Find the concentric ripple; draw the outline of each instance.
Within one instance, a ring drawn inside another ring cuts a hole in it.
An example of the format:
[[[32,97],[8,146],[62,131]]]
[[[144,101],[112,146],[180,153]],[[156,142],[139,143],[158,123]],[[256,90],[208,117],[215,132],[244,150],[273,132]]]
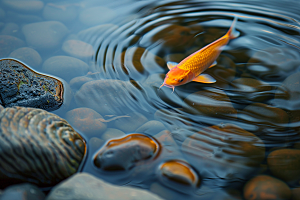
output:
[[[252,171],[252,167],[256,167],[264,161],[264,152],[257,147],[266,148],[267,153],[271,147],[286,146],[292,146],[294,142],[299,141],[300,132],[299,127],[300,118],[299,111],[299,95],[300,89],[297,88],[300,66],[300,45],[299,41],[300,19],[298,12],[299,2],[292,2],[298,5],[287,5],[283,2],[273,1],[264,2],[258,1],[241,2],[233,1],[191,1],[153,1],[145,3],[133,4],[135,15],[132,19],[121,19],[114,24],[105,24],[85,32],[81,32],[78,36],[86,42],[94,45],[97,50],[95,58],[95,71],[98,79],[105,79],[98,82],[100,87],[107,78],[114,95],[107,95],[111,100],[105,101],[105,105],[112,106],[107,110],[113,111],[118,115],[125,115],[130,112],[139,112],[144,114],[147,118],[161,121],[170,131],[180,149],[184,154],[193,155],[203,152],[209,153],[213,158],[207,158],[203,155],[195,155],[207,159],[209,164],[198,165],[199,160],[194,162],[193,156],[187,156],[190,165],[196,168],[202,176],[206,176],[201,167],[211,166],[210,159],[217,165],[213,173],[214,177],[219,177],[227,181],[245,179]],[[217,60],[218,65],[205,71],[218,81],[213,84],[190,83],[175,88],[174,94],[170,88],[163,87],[159,89],[168,70],[166,62],[170,61],[179,62],[190,54],[221,37],[228,31],[235,15],[239,18],[235,28],[241,33],[239,37],[229,42]],[[244,151],[245,145],[250,143],[244,141],[252,141],[253,149],[258,149],[259,158],[255,164],[248,162],[251,152],[240,155],[236,146]],[[245,166],[251,168],[242,177],[233,175],[235,167],[243,172],[244,166],[240,167],[235,159],[239,156],[246,158]],[[222,165],[233,166],[226,173],[222,173]],[[100,96],[96,89],[93,93],[93,99]],[[229,124],[230,128],[225,128],[224,124]],[[113,101],[115,105],[108,105]],[[82,100],[81,105],[86,104]]]

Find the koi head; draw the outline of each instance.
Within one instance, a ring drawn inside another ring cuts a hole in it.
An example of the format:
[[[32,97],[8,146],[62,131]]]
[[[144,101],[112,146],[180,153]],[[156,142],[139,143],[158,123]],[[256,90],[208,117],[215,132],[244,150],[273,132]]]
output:
[[[193,76],[192,72],[175,67],[174,67],[167,73],[163,84],[159,87],[165,86],[173,89],[173,92],[175,87],[175,86],[179,86],[189,82],[193,79],[194,76]]]

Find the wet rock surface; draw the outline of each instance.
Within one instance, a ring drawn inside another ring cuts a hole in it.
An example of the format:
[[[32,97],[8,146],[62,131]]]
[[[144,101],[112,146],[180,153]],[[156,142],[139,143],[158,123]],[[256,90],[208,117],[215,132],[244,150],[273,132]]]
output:
[[[43,17],[47,20],[51,20],[64,22],[68,22],[75,19],[78,15],[78,7],[80,7],[80,5],[78,4],[73,4],[75,5],[69,4],[67,3],[69,2],[61,2],[57,1],[59,2],[50,2],[46,4],[43,10]]]
[[[140,134],[129,134],[124,137],[116,139],[109,140],[95,155],[94,159],[94,163],[97,168],[107,171],[126,171],[130,170],[142,162],[147,160],[152,159],[159,153],[160,147],[156,140],[144,135]]]
[[[88,26],[92,26],[105,23],[112,20],[116,15],[116,12],[113,10],[106,7],[98,6],[96,7],[94,7],[88,8],[80,12],[79,17],[80,22]],[[102,17],[97,16],[99,15],[97,14],[102,13]]]
[[[161,198],[156,195],[149,192],[141,189],[124,186],[116,186],[103,181],[87,173],[79,173],[56,186],[47,197],[46,200],[62,200],[60,199],[69,200],[83,200],[81,199],[90,200],[114,200],[118,199],[127,200],[136,200],[140,199],[147,200],[160,200]]]
[[[253,170],[261,164],[265,156],[265,149],[263,141],[253,134],[235,125],[228,124],[217,126],[213,126],[201,129],[200,131],[189,137],[182,143],[182,150],[187,159],[199,172],[203,178],[209,178],[218,177],[224,180],[239,180],[246,179]],[[219,180],[218,184],[222,184],[222,180]]]
[[[78,169],[81,162],[85,154],[85,142],[81,136],[63,119],[56,115],[40,109],[17,107],[3,109],[0,113],[0,144],[1,150],[0,177],[1,186],[9,185],[15,182],[30,182],[38,185],[42,187],[50,186],[54,185],[75,173]]]
[[[0,90],[1,103],[4,107],[19,106],[24,106],[37,108],[41,108],[49,111],[58,109],[62,105],[64,101],[65,94],[64,87],[63,83],[59,80],[45,75],[40,74],[34,71],[24,64],[16,60],[10,59],[2,59],[0,62],[0,68],[1,72],[0,77],[1,81]]]
[[[159,168],[158,174],[160,181],[168,187],[174,188],[174,189],[184,193],[189,193],[197,188],[200,184],[200,180],[197,174],[192,167],[188,164],[182,161],[178,160],[169,160],[171,161],[164,162]]]
[[[20,184],[8,187],[3,191],[0,197],[1,200],[21,200],[19,199],[26,200],[43,200],[47,197],[46,196],[36,185],[26,183],[24,184]]]
[[[246,200],[255,199],[261,199],[265,200],[270,199],[290,199],[291,197],[291,191],[287,184],[280,180],[266,175],[259,175],[249,180],[244,187],[244,197]]]
[[[274,176],[289,183],[292,183],[299,182],[300,178],[300,150],[296,149],[281,149],[273,151],[268,155],[267,162],[268,162],[268,166],[273,175]]]

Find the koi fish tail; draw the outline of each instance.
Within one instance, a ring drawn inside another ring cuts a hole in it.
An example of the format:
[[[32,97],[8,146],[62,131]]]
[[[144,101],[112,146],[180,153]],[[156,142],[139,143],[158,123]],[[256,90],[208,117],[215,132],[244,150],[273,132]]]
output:
[[[230,39],[232,39],[236,38],[240,35],[240,31],[239,33],[235,28],[235,25],[238,18],[236,15],[235,17],[230,28],[227,33],[228,34]]]

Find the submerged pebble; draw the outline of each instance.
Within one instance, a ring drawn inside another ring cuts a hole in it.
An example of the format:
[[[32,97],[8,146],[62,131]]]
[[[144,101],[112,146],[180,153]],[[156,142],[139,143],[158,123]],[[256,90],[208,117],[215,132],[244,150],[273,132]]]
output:
[[[16,11],[27,12],[37,12],[42,10],[44,6],[44,2],[39,0],[6,0],[2,0],[2,3],[7,7]]]
[[[42,60],[42,59],[39,53],[35,50],[31,48],[27,47],[25,47],[17,49],[10,53],[9,57],[11,57],[19,60],[25,63],[31,67],[36,68],[41,64]]]
[[[44,62],[42,66],[42,70],[47,73],[50,74],[60,77],[67,81],[69,81],[73,78],[79,76],[85,75],[88,71],[89,70],[89,66],[84,62],[83,61],[73,57],[67,56],[53,56],[48,59]]]
[[[281,149],[273,151],[268,155],[267,161],[268,163],[268,166],[270,170],[274,176],[289,183],[292,183],[299,182],[300,178],[300,150],[296,149]]]
[[[18,182],[29,182],[42,187],[54,185],[77,172],[80,164],[86,152],[85,142],[81,136],[63,119],[52,113],[40,109],[20,107],[12,107],[3,109],[0,113],[0,137],[1,155],[0,172],[1,182],[5,185]]]
[[[273,98],[274,92],[273,90],[272,92],[272,87],[267,83],[256,79],[250,78],[240,78],[233,80],[230,85],[230,89],[235,93],[231,97],[235,102],[239,103],[246,102],[244,103],[255,102],[260,102]]]
[[[21,47],[25,46],[25,43],[20,39],[16,37],[7,35],[0,35],[0,58],[5,57],[6,57],[13,51]]]
[[[128,171],[132,169],[137,165],[145,161],[153,159],[157,155],[160,150],[159,144],[153,139],[147,136],[140,134],[130,134],[121,138],[109,140],[94,156],[94,165],[98,168],[107,171]]]
[[[75,94],[75,100],[78,106],[83,107],[88,107],[94,110],[103,116],[108,115],[112,115],[121,116],[130,113],[135,110],[147,109],[142,106],[142,102],[135,101],[136,99],[143,98],[138,89],[133,86],[130,82],[109,79],[107,80],[96,80],[85,83]]]
[[[89,44],[79,40],[68,40],[64,42],[62,47],[63,51],[71,56],[78,58],[87,59],[89,59],[93,57],[95,53],[93,49],[93,46]]]
[[[40,22],[32,23],[24,25],[22,29],[23,33],[25,36],[27,44],[32,47],[39,50],[51,50],[60,46],[62,40],[66,35],[68,31],[67,27],[62,23],[57,21],[43,21],[45,22]]]
[[[15,200],[19,199],[26,200],[44,200],[46,197],[46,195],[35,185],[27,183],[23,183],[25,184],[19,184],[8,187],[2,192],[1,193],[1,200]]]
[[[140,113],[134,112],[135,113],[130,113],[124,117],[117,119],[114,122],[114,127],[116,127],[123,131],[123,132],[128,133],[135,131],[140,126],[148,121],[146,117]]]
[[[298,53],[292,49],[284,48],[273,47],[266,49],[262,50],[255,53],[248,62],[247,67],[248,71],[252,74],[258,77],[263,80],[268,81],[276,81],[285,79],[289,75],[299,66],[300,62]]]
[[[291,191],[287,184],[280,180],[266,175],[259,175],[249,180],[244,187],[244,198],[247,200],[258,199],[263,200],[278,199],[287,200],[291,198]]]
[[[83,133],[89,138],[93,137],[94,136],[99,136],[106,130],[107,126],[104,119],[100,114],[93,110],[89,108],[80,107],[82,108],[77,108],[70,111],[66,113],[66,119],[71,125],[82,133]]]
[[[111,139],[123,137],[126,135],[124,132],[118,129],[112,128],[107,128],[105,132],[101,135],[101,138],[105,141],[107,141]]]
[[[166,128],[160,121],[154,120],[150,120],[152,121],[149,121],[144,124],[135,130],[135,132],[140,133],[149,134],[147,135],[152,135],[152,136],[166,129]]]
[[[93,26],[109,22],[110,20],[111,22],[113,18],[116,17],[116,12],[113,10],[106,7],[99,6],[88,8],[87,8],[79,13],[79,21],[88,26]]]
[[[223,180],[234,180],[238,181],[245,180],[254,169],[259,166],[264,159],[265,155],[265,150],[264,143],[257,136],[235,125],[229,124],[224,124],[219,126],[213,126],[201,129],[196,133],[185,140],[182,144],[182,150],[185,156],[186,155],[188,160],[199,172],[204,178],[213,178],[217,177]],[[220,179],[218,184],[222,184]]]
[[[187,105],[183,105],[184,111],[194,114],[198,115],[209,116],[217,118],[236,118],[237,112],[234,108],[229,98],[224,91],[217,89],[212,89],[208,90],[204,90],[188,95],[184,100],[185,104]]]
[[[73,5],[68,2],[62,2],[59,1],[55,2],[47,3],[43,10],[43,17],[47,20],[51,20],[65,22],[69,22],[75,19],[78,15],[78,6],[76,6],[76,4]]]

